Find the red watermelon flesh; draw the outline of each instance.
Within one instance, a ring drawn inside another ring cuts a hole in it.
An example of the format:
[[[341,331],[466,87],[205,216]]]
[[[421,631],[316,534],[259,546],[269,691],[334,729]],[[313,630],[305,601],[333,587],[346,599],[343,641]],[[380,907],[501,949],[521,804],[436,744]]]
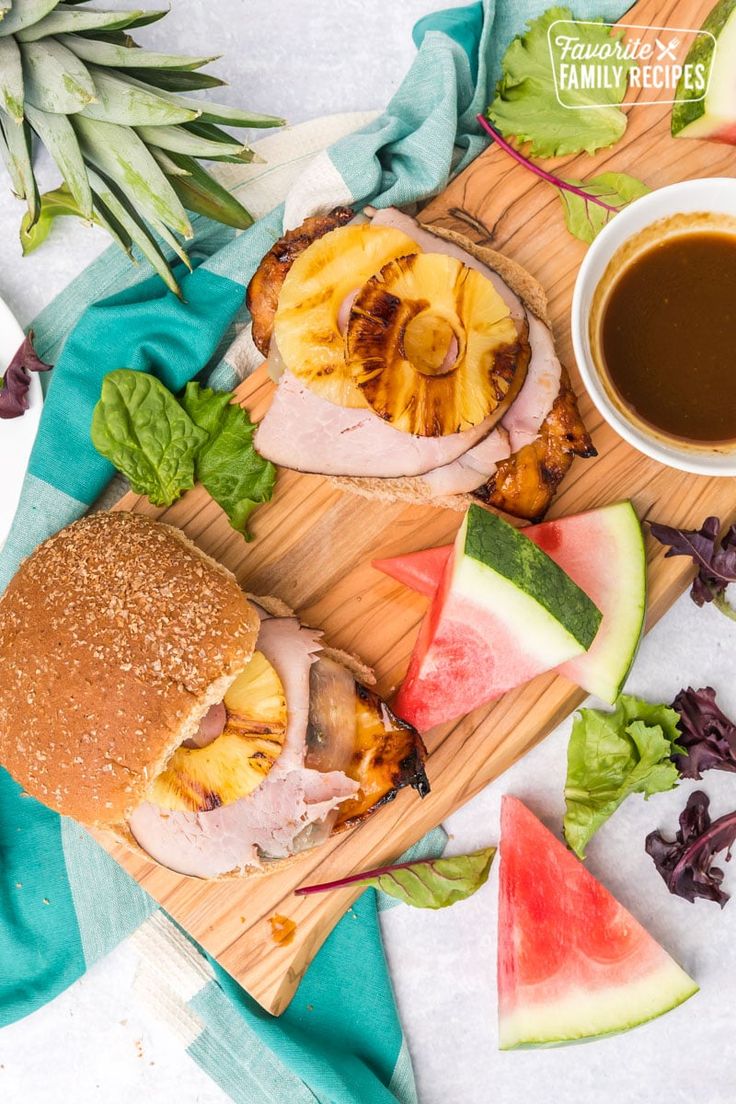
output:
[[[646,558],[640,524],[630,501],[613,505],[526,528],[523,533],[552,558],[593,601],[603,614],[601,627],[590,649],[559,667],[559,672],[590,693],[612,703],[620,692],[634,658],[643,626],[646,603]],[[429,597],[434,595],[453,546],[449,545],[373,562],[376,568],[410,588]]]
[[[371,565],[377,570],[401,583],[408,588],[431,598],[435,594],[453,547],[452,545],[445,545],[390,558],[373,560]]]
[[[569,1043],[623,1031],[658,1016],[691,997],[699,988],[642,926],[539,821],[516,797],[504,796],[502,805],[498,940],[498,980],[499,1042],[501,1049]]]
[[[446,555],[446,569],[431,606],[422,623],[406,675],[393,704],[394,711],[423,733],[437,725],[461,716],[493,700],[512,688],[536,676],[544,667],[526,651],[515,633],[489,609],[480,609],[476,603],[451,591],[452,559]]]
[[[420,628],[407,673],[395,701],[396,713],[422,731],[466,714],[590,647],[602,617],[598,609],[574,582],[542,551],[501,518],[472,504],[459,531],[452,555],[448,555],[442,579]]]

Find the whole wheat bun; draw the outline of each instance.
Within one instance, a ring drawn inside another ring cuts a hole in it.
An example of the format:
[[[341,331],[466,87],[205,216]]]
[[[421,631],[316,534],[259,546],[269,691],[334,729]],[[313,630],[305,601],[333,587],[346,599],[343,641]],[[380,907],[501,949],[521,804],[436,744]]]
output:
[[[195,731],[208,708],[221,699],[253,655],[260,618],[229,571],[202,552],[178,530],[138,514],[105,511],[79,520],[42,544],[24,561],[0,601],[0,761],[32,797],[88,826],[120,829],[172,752]]]
[[[475,244],[463,235],[440,227],[422,224],[422,229],[453,243],[479,261],[498,273],[511,290],[521,299],[525,307],[549,326],[548,305],[545,291],[535,278],[521,265],[493,249]],[[475,499],[469,494],[435,496],[421,476],[393,478],[330,476],[329,481],[337,487],[366,498],[383,500],[388,502],[403,501],[416,505],[430,504],[449,508],[464,513]]]

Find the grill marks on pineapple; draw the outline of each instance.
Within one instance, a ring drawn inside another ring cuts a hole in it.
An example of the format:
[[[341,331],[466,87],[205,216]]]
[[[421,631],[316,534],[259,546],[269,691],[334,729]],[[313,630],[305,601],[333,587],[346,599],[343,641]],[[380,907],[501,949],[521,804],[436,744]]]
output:
[[[441,436],[469,429],[492,417],[489,428],[499,420],[518,393],[526,377],[530,355],[527,330],[520,333],[505,304],[488,280],[456,259],[441,254],[414,254],[391,260],[363,286],[353,304],[346,336],[346,359],[353,379],[373,411],[399,430],[421,436]]]
[[[277,673],[261,652],[256,651],[249,664],[228,690],[224,700],[227,716],[225,728],[219,737],[203,748],[180,747],[173,754],[166,767],[153,782],[148,797],[153,804],[171,811],[206,812],[248,796],[261,784],[282,751],[286,733],[287,713],[285,694]]]
[[[294,262],[314,241],[351,220],[354,213],[350,207],[337,207],[327,215],[308,218],[299,227],[284,234],[263,258],[248,287],[246,303],[252,318],[252,336],[255,344],[264,357],[268,356],[277,304],[284,281]]]
[[[388,261],[400,256],[416,252],[417,245],[403,232],[387,227],[373,227],[369,223],[338,227],[314,241],[308,249],[295,259],[283,282],[275,315],[273,330],[281,357],[291,373],[322,398],[348,408],[365,408],[366,402],[354,382],[346,364],[344,337],[338,322],[341,310],[351,295]]]

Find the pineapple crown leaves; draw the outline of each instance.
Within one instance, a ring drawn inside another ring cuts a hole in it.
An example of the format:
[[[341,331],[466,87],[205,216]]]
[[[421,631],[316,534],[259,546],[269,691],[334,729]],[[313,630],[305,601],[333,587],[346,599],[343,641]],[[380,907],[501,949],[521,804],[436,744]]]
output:
[[[201,69],[216,57],[192,57],[148,51],[134,41],[129,32],[166,17],[168,10],[104,11],[89,6],[86,0],[0,0],[0,158],[6,166],[13,190],[28,206],[20,230],[25,253],[44,241],[54,216],[75,214],[102,227],[134,259],[133,247],[146,258],[173,291],[180,293],[167,258],[167,249],[187,263],[181,240],[192,236],[188,212],[198,213],[237,228],[246,228],[253,220],[245,208],[199,162],[203,159],[220,162],[251,162],[254,151],[222,127],[259,128],[283,125],[284,120],[187,95],[226,83]],[[43,143],[62,175],[62,187],[41,197],[33,169],[34,141]]]

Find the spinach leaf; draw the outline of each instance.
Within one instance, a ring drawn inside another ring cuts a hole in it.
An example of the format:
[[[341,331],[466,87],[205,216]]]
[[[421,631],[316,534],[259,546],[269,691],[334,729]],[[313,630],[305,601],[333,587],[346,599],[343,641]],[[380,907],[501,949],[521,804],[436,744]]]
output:
[[[147,495],[154,505],[169,506],[186,490],[194,487],[196,455],[207,438],[206,433],[195,425],[176,399],[157,378],[146,373],[120,368],[109,373],[103,380],[101,397],[93,413],[91,435],[96,449],[127,477],[135,493]]]
[[[253,511],[261,504],[270,500],[276,477],[276,468],[256,452],[253,443],[255,428],[246,411],[234,402],[232,393],[216,392],[197,383],[188,383],[181,405],[194,423],[207,437],[198,455],[196,465],[196,475],[216,502],[225,510],[232,526],[247,537],[247,522]]]

